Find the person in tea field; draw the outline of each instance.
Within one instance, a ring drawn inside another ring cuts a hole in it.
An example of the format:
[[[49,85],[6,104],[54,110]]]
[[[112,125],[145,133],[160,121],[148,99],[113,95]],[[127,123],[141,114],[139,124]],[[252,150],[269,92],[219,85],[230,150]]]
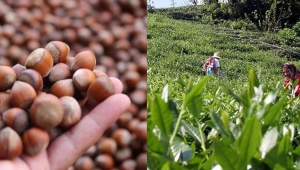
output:
[[[290,89],[292,93],[293,96],[298,96],[300,93],[300,72],[299,72],[294,64],[289,62],[287,62],[282,65],[282,71],[285,77],[284,80],[284,86]],[[296,83],[297,80],[297,84],[293,89],[293,84]]]
[[[206,60],[203,66],[203,70],[205,73],[205,75],[219,75],[220,73],[219,68],[220,70],[220,64],[219,59],[221,58],[219,53],[217,52],[215,52],[213,56],[212,56],[207,59]]]

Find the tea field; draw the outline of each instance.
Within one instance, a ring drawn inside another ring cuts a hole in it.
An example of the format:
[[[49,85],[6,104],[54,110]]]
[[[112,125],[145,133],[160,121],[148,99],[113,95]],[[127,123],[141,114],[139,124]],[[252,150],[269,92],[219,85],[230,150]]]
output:
[[[285,50],[279,45],[272,43],[273,35],[261,32],[240,31],[192,22],[172,19],[160,14],[147,13],[147,30],[148,48],[147,52],[148,68],[147,74],[148,116],[148,137],[147,141],[148,149],[148,166],[149,170],[160,169],[170,169],[174,170],[189,169],[215,169],[233,170],[252,169],[300,169],[300,149],[299,145],[300,117],[299,98],[292,97],[287,89],[283,88],[283,77],[281,66],[285,61],[291,61],[300,69],[300,62],[295,59],[288,58],[281,52]],[[202,72],[202,66],[205,60],[216,51],[220,52],[221,57],[220,62],[224,77],[204,76]]]

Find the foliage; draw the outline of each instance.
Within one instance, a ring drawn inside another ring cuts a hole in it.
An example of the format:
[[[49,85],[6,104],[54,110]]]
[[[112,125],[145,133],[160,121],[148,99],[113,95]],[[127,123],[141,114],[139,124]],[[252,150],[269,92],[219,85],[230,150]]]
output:
[[[246,169],[251,166],[255,169],[289,169],[300,168],[297,161],[300,158],[299,149],[295,143],[299,137],[297,127],[299,127],[298,119],[300,115],[298,111],[300,108],[298,100],[287,95],[286,91],[279,89],[265,90],[254,70],[249,68],[248,87],[241,94],[237,94],[230,88],[224,85],[221,91],[217,90],[213,96],[203,92],[212,77],[205,77],[194,84],[191,80],[185,87],[182,101],[178,104],[171,98],[168,86],[165,87],[162,95],[149,96],[148,139],[148,161],[148,165],[149,169],[162,169],[167,168],[176,170],[183,169],[199,169],[208,170],[218,166],[225,170],[235,170]],[[286,113],[298,112],[294,118]]]
[[[300,37],[300,22],[297,22],[292,28],[295,32],[298,37]]]
[[[281,30],[280,30],[277,35],[277,37],[281,44],[291,45],[294,44],[297,36],[296,37],[296,33],[293,29],[285,28]]]
[[[203,170],[221,167],[225,170],[230,169],[244,169],[251,167],[255,169],[299,169],[300,151],[299,125],[300,111],[299,98],[291,97],[282,84],[283,79],[281,65],[287,60],[286,56],[279,56],[279,46],[265,42],[273,42],[274,35],[268,33],[245,31],[239,31],[185,21],[170,19],[166,15],[148,14],[147,18],[148,26],[147,30],[148,42],[148,48],[147,52],[148,62],[147,82],[148,122],[147,130],[148,166],[149,170],[160,169],[199,169]],[[225,77],[204,76],[201,71],[202,65],[206,58],[217,51],[221,53],[221,71],[225,73]],[[299,69],[300,61],[293,61]]]
[[[245,21],[246,20],[235,20],[237,21],[232,21],[230,25],[231,28],[236,30],[240,29],[238,30],[256,30],[256,27],[253,23]]]
[[[160,12],[167,12],[169,16],[170,16],[176,19],[183,19],[192,21],[203,22],[209,24],[219,24],[218,20],[219,21],[225,21],[223,20],[234,22],[237,20],[245,20],[245,22],[254,26],[258,29],[264,31],[269,31],[276,32],[280,29],[285,28],[291,28],[299,21],[300,15],[300,3],[296,0],[245,0],[241,1],[237,0],[229,0],[228,3],[217,3],[217,1],[206,1],[204,5],[177,7],[179,8],[159,9],[155,11]]]
[[[150,12],[154,12],[155,10],[155,8],[153,0],[147,0],[147,11]]]

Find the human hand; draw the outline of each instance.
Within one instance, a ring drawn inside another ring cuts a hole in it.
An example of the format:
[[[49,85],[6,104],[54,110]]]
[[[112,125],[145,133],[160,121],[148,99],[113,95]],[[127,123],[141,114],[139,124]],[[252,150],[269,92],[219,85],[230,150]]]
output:
[[[90,147],[102,136],[103,132],[111,126],[118,118],[124,111],[126,111],[130,104],[130,100],[129,97],[121,93],[123,89],[123,86],[120,80],[116,78],[111,78],[115,88],[115,94],[111,96],[101,103],[95,107],[87,114],[73,127],[53,140],[48,147],[47,150],[42,152],[36,156],[31,156],[23,153],[21,156],[16,158],[12,160],[0,160],[0,169],[7,170],[65,170],[69,167]]]

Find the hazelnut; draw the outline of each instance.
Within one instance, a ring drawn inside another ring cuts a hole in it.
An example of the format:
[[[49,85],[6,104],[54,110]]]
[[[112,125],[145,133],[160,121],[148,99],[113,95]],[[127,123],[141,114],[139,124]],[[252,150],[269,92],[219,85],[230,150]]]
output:
[[[0,92],[0,114],[1,114],[5,111],[12,107],[10,93],[6,92]]]
[[[114,160],[112,156],[107,154],[102,154],[98,155],[95,159],[96,168],[97,167],[101,168],[99,169],[107,170],[112,169],[114,166]]]
[[[96,145],[93,145],[85,151],[84,155],[91,157],[94,157],[96,153],[97,150]]]
[[[20,75],[19,74],[18,80],[24,82],[28,83],[29,84],[34,88],[37,93],[41,91],[43,87],[43,79],[39,72],[35,71],[37,70],[29,69],[24,70]]]
[[[130,132],[126,129],[124,128],[121,128],[117,129],[113,132],[111,137],[114,139],[119,147],[124,147],[129,145],[132,140]]]
[[[147,169],[147,153],[142,153],[138,155],[136,159],[137,166],[137,170],[142,170]]]
[[[46,77],[50,72],[53,66],[53,60],[52,56],[49,51],[44,49],[45,48],[37,48],[31,53],[30,54],[26,60],[25,64],[26,68],[33,69],[37,71],[41,74],[42,77]]]
[[[141,78],[140,74],[136,71],[128,71],[123,75],[123,79],[126,85],[128,85],[130,87],[134,87],[138,84],[141,79]]]
[[[18,77],[21,73],[23,71],[27,68],[26,67],[20,64],[16,64],[11,68],[15,71],[17,79]]]
[[[75,87],[73,83],[72,79],[63,79],[65,80],[60,80],[56,82],[51,86],[50,91],[51,93],[59,98],[65,96],[72,96],[72,98],[75,94]]]
[[[136,128],[136,127],[140,122],[141,121],[137,118],[133,118],[133,119],[129,121],[126,125],[126,129],[127,129],[131,132],[133,132]]]
[[[16,74],[15,72],[11,67],[7,66],[0,66],[0,91],[5,91],[11,88],[16,80]]]
[[[69,66],[67,64],[63,63],[59,63],[55,65],[54,65],[51,71],[48,76],[48,78],[49,82],[53,83],[58,81],[59,80],[68,79],[72,77],[72,73]]]
[[[5,111],[2,115],[3,122],[5,126],[8,126],[15,130],[18,134],[22,134],[29,126],[29,122],[28,113],[24,110],[20,108],[14,107],[15,108],[11,108]]]
[[[60,98],[60,100],[62,104],[64,111],[63,118],[60,124],[60,126],[67,128],[72,126],[78,122],[80,120],[81,116],[81,108],[79,104],[75,98],[68,96],[64,96]]]
[[[45,47],[45,49],[49,51],[53,58],[53,63],[56,64],[62,62],[60,63],[64,63],[65,62],[70,50],[69,46],[65,43],[60,41],[50,41]]]
[[[73,61],[75,58],[72,56],[67,56],[65,63],[66,64],[67,64],[70,68]]]
[[[92,170],[94,165],[93,164],[93,159],[92,161],[91,157],[87,156],[82,156],[80,157],[75,161],[74,165],[74,169],[77,170]]]
[[[74,73],[72,78],[73,80],[73,82],[75,86],[79,91],[86,92],[90,84],[95,80],[95,76],[94,72],[88,69],[82,68],[80,69],[79,69]]]
[[[87,91],[87,95],[89,104],[93,105],[97,105],[98,104],[110,96],[114,94],[114,86],[112,82],[108,77],[104,76],[100,77],[99,76],[96,80],[91,83]]]
[[[11,128],[9,127],[4,127],[0,132],[0,159],[13,159],[20,155],[22,153],[23,149],[22,141],[20,136]]]
[[[138,164],[134,161],[136,160],[130,159],[123,161],[120,166],[120,170],[135,170],[137,165]]]
[[[94,73],[96,78],[103,76],[107,76],[108,75],[104,72],[100,70],[93,70]]]
[[[63,118],[63,107],[60,101],[55,95],[51,94],[41,93],[36,97],[31,106],[29,112],[29,116],[31,121],[37,126],[41,128],[52,128],[60,124]]]
[[[142,141],[146,141],[147,139],[147,122],[145,121],[141,121],[143,122],[138,123],[134,130],[134,134],[136,134],[138,139]]]
[[[50,138],[50,141],[54,140],[55,138],[59,136],[62,132],[61,127],[60,129],[57,125],[57,127],[49,128],[45,130],[47,131]]]
[[[27,130],[26,130],[22,136],[23,143],[24,149],[26,153],[33,156],[38,154],[46,149],[49,144],[50,140],[50,138],[47,132],[47,131],[44,130],[39,128],[33,127]]]
[[[117,120],[117,123],[119,127],[125,127],[132,119],[133,115],[129,112],[125,112],[121,114]]]
[[[145,91],[140,89],[137,89],[135,90],[129,94],[129,96],[132,102],[138,105],[141,105],[146,103],[147,97]]]
[[[74,72],[79,69],[82,68],[91,69],[89,70],[94,70],[96,63],[96,59],[94,55],[91,51],[83,51],[81,52],[76,55],[75,55],[74,59],[71,64],[71,71]]]
[[[108,154],[112,155],[116,152],[117,148],[117,144],[115,140],[111,138],[108,138],[104,137],[100,139],[96,145],[98,155],[99,154]]]
[[[11,90],[10,95],[12,103],[13,106],[22,108],[23,109],[28,109],[32,103],[36,96],[37,95],[35,90],[32,86],[27,83],[20,81],[16,81],[13,86]]]
[[[116,152],[114,156],[115,160],[119,162],[122,162],[126,160],[131,158],[132,156],[132,150],[128,147],[122,147],[124,148],[119,148]]]

